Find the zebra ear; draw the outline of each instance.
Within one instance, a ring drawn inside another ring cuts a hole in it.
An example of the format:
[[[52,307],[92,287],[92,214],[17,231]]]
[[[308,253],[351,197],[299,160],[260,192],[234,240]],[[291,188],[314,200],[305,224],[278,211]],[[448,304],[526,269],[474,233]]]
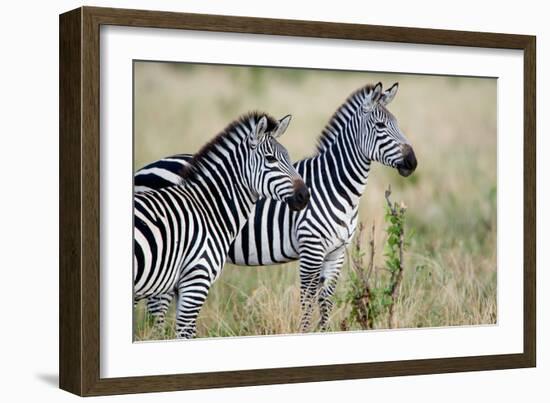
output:
[[[390,103],[394,98],[397,92],[398,88],[398,83],[394,83],[389,89],[384,92],[380,98],[380,104],[384,105],[384,106]]]
[[[372,110],[379,100],[382,94],[382,83],[378,82],[370,92],[368,92],[363,105],[362,107],[364,112],[366,113]]]
[[[251,132],[249,136],[250,144],[252,148],[256,147],[261,137],[264,135],[267,128],[267,124],[268,124],[266,116],[262,116],[258,122],[255,127]]]
[[[291,115],[286,115],[286,116],[279,120],[279,123],[276,129],[272,132],[272,136],[273,138],[277,138],[284,134],[288,127],[292,117]]]

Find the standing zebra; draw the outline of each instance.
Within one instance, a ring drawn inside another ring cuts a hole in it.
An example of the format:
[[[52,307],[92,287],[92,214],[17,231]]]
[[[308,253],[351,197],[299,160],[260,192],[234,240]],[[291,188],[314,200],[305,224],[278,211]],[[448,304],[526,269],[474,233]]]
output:
[[[134,301],[169,294],[177,294],[176,337],[191,338],[196,334],[196,319],[212,284],[218,277],[227,258],[229,247],[252,212],[255,202],[261,197],[270,197],[288,204],[291,209],[301,209],[305,207],[309,198],[307,187],[290,162],[287,150],[275,140],[285,132],[290,120],[290,115],[278,121],[266,115],[251,113],[230,124],[225,130],[200,150],[179,175],[179,183],[156,190],[151,190],[134,194]]]
[[[383,92],[381,82],[374,86],[368,85],[354,92],[337,110],[323,131],[318,142],[318,152],[314,156],[295,163],[296,170],[301,174],[311,193],[311,199],[307,208],[297,213],[292,213],[284,203],[266,199],[260,200],[246,224],[236,238],[229,252],[229,260],[238,265],[272,265],[300,259],[301,300],[302,314],[300,329],[305,332],[310,326],[313,301],[317,298],[320,309],[320,329],[325,331],[333,304],[332,298],[344,259],[345,249],[353,237],[356,228],[360,198],[365,189],[372,160],[396,168],[402,176],[408,176],[416,169],[417,163],[414,151],[399,128],[396,118],[385,108],[397,94],[398,83]],[[135,178],[136,189],[158,188],[179,180],[177,173],[191,156],[187,155],[178,155],[152,163],[136,173]],[[172,296],[165,295],[148,301],[148,309],[156,317],[164,317]]]

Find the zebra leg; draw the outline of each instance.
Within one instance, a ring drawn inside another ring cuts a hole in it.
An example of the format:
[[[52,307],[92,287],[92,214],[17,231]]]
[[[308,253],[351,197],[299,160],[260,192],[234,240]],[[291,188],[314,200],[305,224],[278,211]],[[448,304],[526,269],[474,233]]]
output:
[[[322,270],[320,282],[320,289],[318,297],[318,301],[320,310],[320,316],[319,329],[322,331],[326,331],[332,310],[334,304],[332,298],[333,297],[344,260],[345,253],[345,249],[343,248],[334,252],[325,259]]]
[[[181,279],[178,285],[178,293],[176,319],[176,338],[194,338],[196,334],[196,321],[200,311],[207,297],[211,284],[210,271],[202,266],[197,266],[187,272],[183,279]]]
[[[302,315],[300,325],[300,332],[306,332],[309,330],[313,308],[313,303],[317,294],[319,283],[321,270],[324,258],[321,252],[314,249],[307,248],[303,248],[300,254],[300,299]]]
[[[166,314],[169,308],[171,302],[174,296],[174,292],[168,293],[153,297],[150,297],[147,301],[147,305],[148,313],[153,317],[154,321],[154,333],[160,335],[164,335],[164,327]]]

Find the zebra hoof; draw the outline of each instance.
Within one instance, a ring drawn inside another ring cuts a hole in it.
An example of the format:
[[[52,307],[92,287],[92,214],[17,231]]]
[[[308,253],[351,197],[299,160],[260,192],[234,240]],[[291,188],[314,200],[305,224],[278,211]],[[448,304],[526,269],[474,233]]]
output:
[[[186,329],[178,331],[176,337],[179,339],[193,339],[196,335],[196,331],[193,329]]]
[[[155,325],[152,331],[152,337],[155,339],[164,339],[165,337],[165,333],[164,324],[160,325]]]

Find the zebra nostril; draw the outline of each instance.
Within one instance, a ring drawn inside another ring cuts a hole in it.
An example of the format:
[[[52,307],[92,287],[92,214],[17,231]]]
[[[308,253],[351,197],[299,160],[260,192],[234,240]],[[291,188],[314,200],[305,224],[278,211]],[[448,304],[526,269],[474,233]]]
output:
[[[402,154],[403,160],[403,166],[407,169],[415,171],[417,164],[417,162],[413,148],[410,145],[406,144],[402,144],[401,147]]]
[[[295,181],[294,186],[294,192],[292,196],[288,200],[288,204],[291,209],[296,211],[305,208],[305,207],[309,201],[310,195],[309,191],[307,187],[303,181]]]
[[[406,164],[407,164],[409,169],[414,170],[415,170],[417,166],[417,162],[414,151],[413,151],[411,147],[409,154],[407,154],[406,159]]]
[[[305,186],[303,188],[299,189],[296,195],[296,199],[298,203],[303,204],[307,203],[307,202],[309,198],[309,192]]]

